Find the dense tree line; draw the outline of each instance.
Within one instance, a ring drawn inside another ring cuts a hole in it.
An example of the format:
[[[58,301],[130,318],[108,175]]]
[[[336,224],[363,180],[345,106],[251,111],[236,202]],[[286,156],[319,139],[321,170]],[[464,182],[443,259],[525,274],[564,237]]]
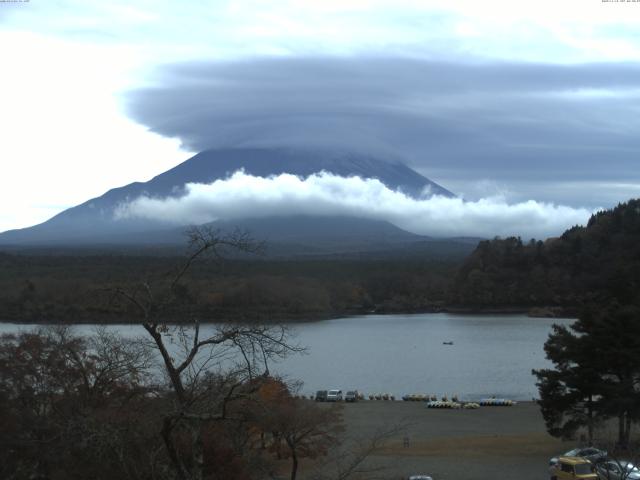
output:
[[[640,305],[640,200],[631,200],[611,210],[602,211],[593,215],[585,227],[574,227],[566,231],[558,238],[549,239],[543,242],[532,240],[524,242],[519,238],[496,239],[481,242],[459,271],[450,294],[449,303],[481,308],[502,307],[555,307],[575,315],[585,306],[593,303],[604,304],[616,300],[622,304]]]
[[[441,308],[458,264],[455,260],[411,259],[366,259],[282,260],[255,258],[228,259],[221,263],[210,258],[195,266],[185,286],[191,295],[198,298],[198,307],[203,318],[223,320],[257,319],[263,322],[316,319],[353,313],[425,311]],[[54,255],[0,254],[0,318],[5,321],[30,322],[92,322],[131,321],[124,311],[114,312],[106,291],[115,285],[134,285],[142,271],[149,278],[161,277],[181,262],[179,257],[111,255],[86,256],[82,255]]]
[[[628,446],[630,442],[632,425],[640,419],[640,308],[633,306],[621,306],[615,302],[607,306],[593,306],[583,312],[578,320],[569,327],[556,325],[545,346],[547,358],[553,362],[554,368],[533,371],[538,380],[541,408],[549,433],[560,438],[572,438],[582,428],[586,429],[590,444],[594,439],[594,429],[610,418],[616,418],[618,426],[617,445]]]
[[[466,260],[453,258],[439,259],[427,256],[380,258],[357,258],[280,259],[255,256],[229,259],[222,264],[213,260],[203,262],[195,267],[186,287],[191,295],[199,299],[198,306],[203,317],[221,320],[258,319],[263,322],[325,318],[340,315],[374,312],[386,313],[431,311],[443,309],[484,310],[531,310],[544,315],[565,314],[576,315],[586,305],[616,300],[623,304],[639,304],[640,254],[640,200],[632,200],[611,210],[603,211],[592,216],[586,227],[573,227],[557,238],[525,241],[515,237],[482,241]],[[174,256],[142,256],[115,254],[86,255],[68,253],[54,255],[0,254],[0,311],[3,320],[26,322],[94,322],[127,321],[127,311],[114,312],[102,293],[114,285],[134,284],[140,271],[151,277],[162,276],[180,260]]]
[[[618,432],[615,449],[630,447],[632,425],[640,419],[640,258],[640,200],[632,200],[611,210],[599,212],[591,217],[586,227],[575,227],[568,230],[559,238],[525,245],[517,238],[483,243],[458,279],[458,292],[470,288],[474,276],[485,276],[487,283],[476,291],[475,301],[489,303],[502,300],[494,282],[499,282],[509,291],[514,301],[526,305],[554,305],[572,308],[579,312],[578,319],[569,327],[556,325],[545,345],[546,357],[553,362],[554,368],[534,371],[538,381],[541,408],[549,433],[560,438],[572,438],[585,429],[590,443],[594,441],[596,429],[610,419],[616,419]]]

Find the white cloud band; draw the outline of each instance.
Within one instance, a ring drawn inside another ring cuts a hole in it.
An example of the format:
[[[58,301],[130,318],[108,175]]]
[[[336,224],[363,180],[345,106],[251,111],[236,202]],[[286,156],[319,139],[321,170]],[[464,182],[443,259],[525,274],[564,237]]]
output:
[[[333,215],[355,216],[388,221],[406,230],[419,234],[435,236],[477,236],[486,237],[516,235],[539,238],[558,235],[568,227],[586,222],[592,212],[588,210],[532,201],[510,204],[500,197],[486,198],[471,202],[460,199],[435,196],[422,199],[416,199],[388,188],[378,180],[355,177],[346,178],[323,172],[302,178],[287,174],[265,178],[252,176],[240,171],[225,180],[218,180],[210,184],[187,183],[184,197],[164,199],[141,197],[116,208],[115,218],[144,218],[173,223],[177,225],[200,224],[217,220],[305,214],[314,216]]]

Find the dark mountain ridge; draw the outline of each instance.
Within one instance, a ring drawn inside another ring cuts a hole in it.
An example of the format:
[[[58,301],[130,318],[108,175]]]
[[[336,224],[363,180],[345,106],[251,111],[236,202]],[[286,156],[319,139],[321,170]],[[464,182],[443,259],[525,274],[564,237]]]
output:
[[[335,151],[255,148],[214,150],[202,152],[147,182],[137,182],[110,190],[103,195],[64,211],[43,223],[32,227],[0,233],[0,244],[8,245],[61,244],[69,245],[104,244],[174,243],[182,240],[181,230],[166,223],[145,219],[114,219],[115,208],[143,195],[161,198],[182,196],[186,183],[207,183],[226,178],[240,169],[251,175],[265,177],[287,173],[304,177],[323,171],[342,176],[359,176],[365,178],[377,178],[389,188],[402,191],[413,197],[419,197],[425,192],[447,196],[454,196],[450,192],[401,163],[381,160],[365,155]],[[380,230],[379,225],[374,222],[362,231],[363,222],[353,223],[336,221],[333,225],[325,219],[321,229],[315,228],[302,217],[298,217],[287,229],[282,219],[263,219],[250,222],[238,220],[249,229],[268,230],[273,241],[277,240],[293,227],[298,229],[298,241],[307,242],[325,232],[333,232],[336,242],[340,242],[345,235],[362,243],[377,239],[375,229]],[[403,241],[412,235],[395,227],[395,237],[405,237]],[[229,222],[220,226],[228,226]]]

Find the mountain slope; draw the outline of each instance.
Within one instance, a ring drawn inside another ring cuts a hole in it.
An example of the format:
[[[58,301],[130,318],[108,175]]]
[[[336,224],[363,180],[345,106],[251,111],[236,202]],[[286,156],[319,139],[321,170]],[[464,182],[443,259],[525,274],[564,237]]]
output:
[[[142,195],[158,197],[181,196],[185,183],[208,183],[225,178],[242,168],[248,174],[264,177],[286,173],[305,177],[316,172],[325,171],[342,176],[358,176],[378,179],[391,189],[399,190],[417,198],[423,191],[446,196],[454,196],[450,192],[401,163],[384,161],[365,155],[340,152],[281,149],[227,149],[202,152],[173,168],[144,183],[136,182],[123,187],[112,189],[101,196],[64,211],[44,223],[28,228],[0,233],[0,244],[22,244],[69,243],[82,244],[113,241],[120,243],[141,233],[167,229],[167,225],[157,221],[140,219],[122,219],[114,221],[113,214],[117,205],[134,199]]]

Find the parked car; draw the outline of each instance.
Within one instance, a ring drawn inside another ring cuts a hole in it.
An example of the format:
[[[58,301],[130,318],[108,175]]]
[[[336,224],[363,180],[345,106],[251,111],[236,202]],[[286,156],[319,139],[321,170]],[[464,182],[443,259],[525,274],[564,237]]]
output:
[[[565,457],[579,457],[586,458],[594,464],[601,462],[607,459],[608,454],[606,451],[598,449],[594,447],[583,447],[579,448],[575,448],[557,457],[550,458],[549,465],[554,465],[558,460],[560,456]]]
[[[592,463],[588,459],[580,457],[567,457],[561,456],[555,464],[549,467],[550,480],[596,480],[599,478]]]
[[[618,461],[610,460],[597,464],[596,469],[600,478],[604,480],[640,480],[640,469],[629,461]]]
[[[318,402],[322,402],[327,401],[327,398],[328,394],[327,390],[320,390],[316,392],[315,400]]]
[[[331,402],[335,402],[342,401],[343,395],[342,397],[342,392],[343,391],[334,389],[335,390],[329,390],[327,396],[326,401]]]
[[[346,402],[357,402],[359,398],[359,395],[357,391],[353,390],[354,391],[347,391],[345,395],[344,400]]]

